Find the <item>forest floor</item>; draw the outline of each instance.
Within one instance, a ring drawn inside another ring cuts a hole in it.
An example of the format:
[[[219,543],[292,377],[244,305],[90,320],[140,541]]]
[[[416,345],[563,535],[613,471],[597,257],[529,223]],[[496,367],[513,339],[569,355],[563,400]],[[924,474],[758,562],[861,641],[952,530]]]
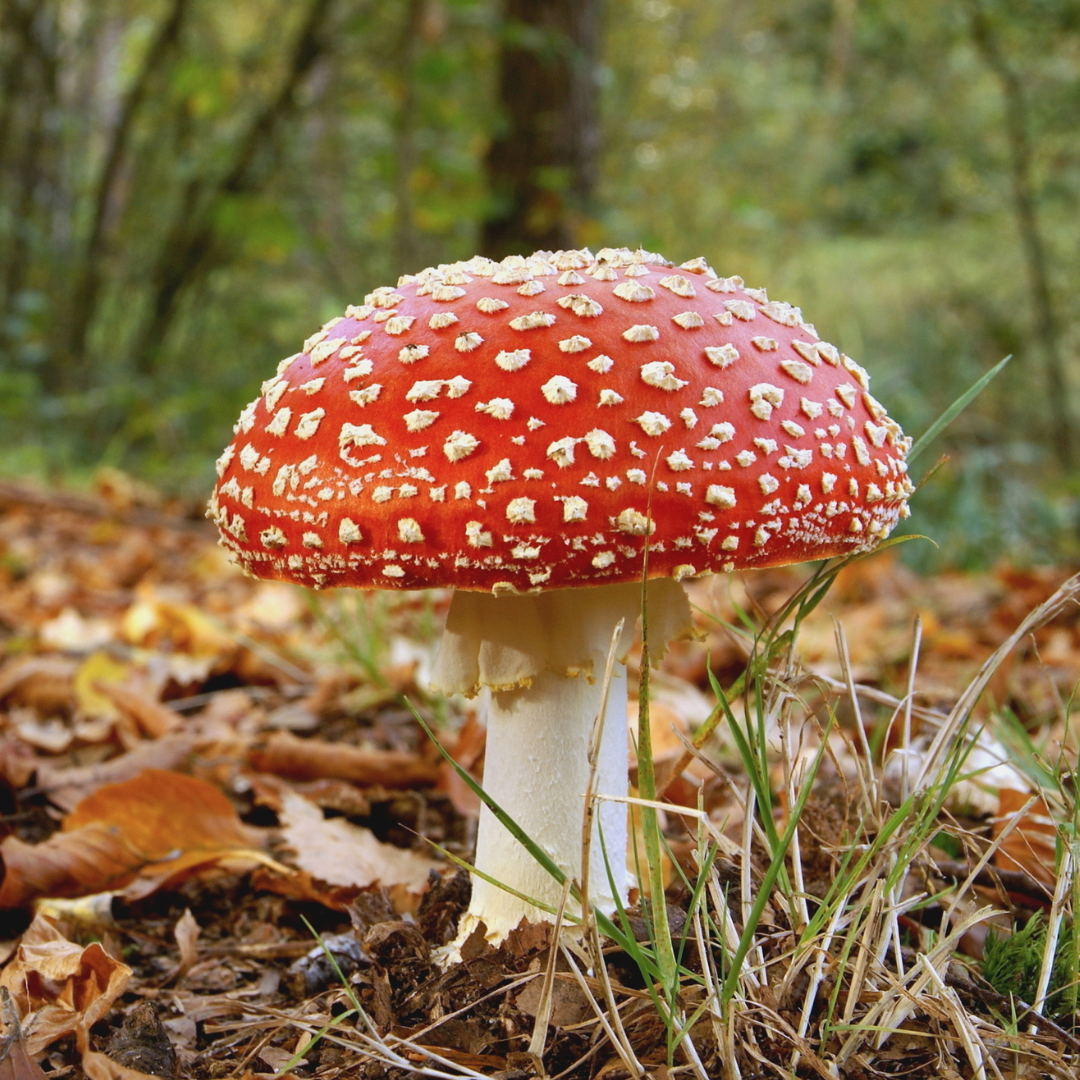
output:
[[[0,1002],[6,1032],[0,1078],[232,1077],[288,1072],[300,1077],[443,1075],[537,1076],[537,1014],[545,1013],[542,1064],[550,1076],[627,1076],[627,1054],[657,1077],[690,1069],[678,1052],[668,1060],[663,1027],[626,954],[608,956],[627,1044],[617,1055],[582,988],[561,962],[553,991],[541,991],[551,945],[546,928],[522,928],[497,950],[472,937],[456,965],[439,962],[468,898],[468,881],[438,849],[469,859],[478,800],[425,737],[411,709],[428,719],[460,764],[480,776],[484,733],[472,704],[434,699],[425,686],[447,594],[307,594],[290,586],[247,579],[228,563],[208,524],[115,473],[85,496],[0,482],[0,963]],[[846,569],[798,637],[799,668],[821,700],[850,679],[864,689],[834,704],[842,729],[853,731],[856,699],[876,755],[890,746],[889,722],[908,685],[915,616],[921,619],[915,723],[949,709],[986,659],[1068,575],[1046,568],[918,578],[885,552]],[[658,769],[669,768],[715,704],[708,673],[729,687],[745,667],[746,643],[725,624],[771,612],[807,577],[799,568],[693,583],[703,641],[673,646],[653,681],[650,717]],[[1021,642],[995,671],[983,701],[1011,714],[1049,761],[1075,757],[1067,707],[1080,677],[1080,613],[1074,606]],[[1053,823],[1024,820],[972,887],[1012,916],[1047,909],[1054,884]],[[740,836],[745,805],[738,756],[721,734],[667,786],[673,807],[700,808],[722,835]],[[932,1020],[913,1017],[875,1059],[833,1075],[944,1075]],[[985,842],[1032,790],[1016,771],[984,777],[949,814]],[[802,870],[811,896],[835,873],[846,806],[821,794],[806,807]],[[697,839],[676,811],[666,816],[673,926],[687,897],[678,870],[691,872]],[[939,890],[965,877],[977,855],[963,849],[936,851]],[[1035,1034],[1044,1047],[1066,1056],[1079,1048],[1069,1023],[1048,1023]],[[963,1005],[976,1016],[992,1016],[999,998],[969,986]],[[964,937],[961,950],[976,970],[986,929],[982,924]],[[975,1075],[968,1053],[952,1048],[955,1076]],[[844,628],[851,662],[837,660],[835,623]],[[1012,1069],[1012,1076],[1065,1075],[1031,1065]],[[769,1038],[754,1043],[763,1063],[771,1059]],[[808,1052],[797,1075],[821,1072]]]

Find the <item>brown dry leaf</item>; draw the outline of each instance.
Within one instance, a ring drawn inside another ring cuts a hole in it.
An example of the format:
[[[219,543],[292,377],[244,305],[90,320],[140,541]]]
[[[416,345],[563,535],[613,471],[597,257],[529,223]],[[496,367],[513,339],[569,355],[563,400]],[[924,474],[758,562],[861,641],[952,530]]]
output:
[[[119,713],[131,720],[143,736],[155,739],[172,732],[183,726],[183,722],[178,714],[150,696],[144,691],[129,685],[100,681],[95,684],[95,689],[115,706]]]
[[[81,1026],[90,1026],[105,1016],[118,996],[124,992],[132,973],[130,968],[109,956],[99,943],[94,943],[84,948],[65,939],[57,929],[42,916],[38,916],[23,935],[14,957],[0,974],[0,985],[10,993],[24,1026],[26,1051],[32,1058],[57,1039],[76,1031]]]
[[[74,678],[74,691],[78,708],[87,716],[116,720],[118,716],[118,710],[111,698],[102,691],[109,684],[122,683],[132,675],[130,665],[116,659],[107,652],[100,650],[89,655],[81,664]]]
[[[148,648],[165,647],[200,656],[218,657],[231,655],[237,648],[237,641],[215,621],[193,604],[168,600],[156,595],[150,590],[144,590],[141,598],[126,611],[121,621],[121,633],[130,644]]]
[[[253,770],[296,780],[311,780],[332,778],[348,780],[362,786],[378,785],[395,789],[434,785],[439,777],[439,766],[414,754],[400,751],[369,749],[314,739],[301,739],[284,730],[273,734],[253,747],[248,757],[248,764]]]
[[[5,1032],[0,1042],[0,1080],[46,1080],[46,1075],[39,1065],[31,1059],[26,1050],[22,1028],[10,993],[5,990],[0,990],[0,995]]]
[[[21,907],[40,897],[58,897],[85,895],[117,888],[135,875],[143,861],[127,847],[122,836],[106,824],[96,823],[73,833],[60,832],[39,844],[28,844],[14,836],[7,836],[0,844],[4,873],[0,891],[0,909]]]
[[[44,716],[59,714],[66,715],[73,711],[75,704],[73,688],[73,681],[77,666],[74,661],[64,657],[42,656],[17,659],[6,664],[0,670],[0,701],[29,708]]]
[[[453,760],[476,779],[481,777],[486,746],[486,728],[479,720],[475,709],[469,709],[464,722],[459,730],[455,744],[450,751]],[[480,813],[481,800],[465,783],[449,762],[443,761],[440,765],[441,772],[440,789],[446,791],[456,812],[462,816],[475,817]]]
[[[1039,797],[1024,814],[1018,826],[1005,838],[994,858],[995,865],[1002,869],[1020,871],[1041,882],[1052,887],[1056,884],[1056,826],[1047,804]],[[999,812],[993,823],[993,834],[995,839],[1018,812],[1031,800],[1031,793],[1004,788],[999,791]]]
[[[293,863],[313,877],[332,885],[359,888],[381,885],[385,887],[403,885],[415,894],[426,888],[429,871],[439,866],[435,861],[412,851],[381,842],[368,830],[341,818],[326,819],[319,808],[302,796],[287,790],[281,790],[282,837],[296,855]]]
[[[198,958],[198,945],[201,929],[190,909],[186,908],[183,914],[177,922],[174,928],[174,936],[178,946],[180,955],[180,962],[177,974],[182,974],[192,967]]]
[[[19,906],[40,895],[79,895],[123,887],[130,898],[145,896],[168,881],[211,863],[251,865],[266,861],[259,836],[241,823],[228,799],[215,786],[179,773],[150,769],[125,782],[103,786],[86,798],[66,817],[61,831],[39,845],[28,845],[10,836],[0,844],[6,872],[0,890],[0,908]]]
[[[199,738],[193,731],[185,730],[150,741],[142,741],[130,750],[108,761],[89,765],[62,768],[45,761],[38,765],[38,785],[55,805],[70,812],[92,792],[105,785],[131,780],[147,769],[172,770],[182,765],[190,756]]]

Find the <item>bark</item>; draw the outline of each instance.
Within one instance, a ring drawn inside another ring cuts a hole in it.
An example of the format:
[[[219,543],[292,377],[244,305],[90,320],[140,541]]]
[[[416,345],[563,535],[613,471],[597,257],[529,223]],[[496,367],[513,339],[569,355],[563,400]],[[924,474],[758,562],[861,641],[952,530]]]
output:
[[[491,143],[485,164],[492,206],[482,228],[481,252],[498,259],[508,254],[579,246],[579,235],[592,209],[599,138],[596,111],[600,0],[506,0],[499,66],[499,97],[502,109],[502,126]]]
[[[151,296],[148,313],[130,354],[133,371],[140,376],[151,375],[158,349],[173,322],[181,293],[207,272],[215,260],[225,257],[218,246],[213,223],[214,210],[222,198],[247,194],[257,190],[263,176],[262,163],[283,123],[298,110],[297,91],[327,46],[323,29],[334,0],[312,0],[293,48],[285,74],[275,94],[253,118],[239,144],[229,170],[215,184],[202,177],[190,181],[151,275]]]
[[[397,55],[397,64],[400,93],[395,139],[395,262],[402,272],[412,272],[417,255],[417,246],[411,183],[417,164],[416,132],[417,112],[417,91],[415,67],[421,41],[421,27],[427,0],[408,0]]]
[[[31,237],[39,223],[35,195],[41,187],[48,148],[46,117],[56,106],[58,66],[56,12],[52,6],[7,0],[0,14],[3,29],[12,40],[6,56],[3,77],[3,111],[0,115],[0,179],[5,181],[0,195],[10,212],[6,248],[3,252],[3,308],[5,315],[25,282],[31,255]]]
[[[74,390],[85,389],[87,370],[87,336],[94,317],[103,280],[103,262],[106,254],[108,221],[119,217],[119,182],[132,131],[155,75],[159,72],[179,38],[184,18],[189,7],[189,0],[172,0],[172,6],[148,49],[142,65],[124,99],[110,139],[94,194],[91,226],[84,245],[79,269],[72,291],[66,335],[61,347],[62,362],[58,369],[62,376],[61,389]]]
[[[1030,118],[1022,81],[1008,61],[991,21],[978,0],[969,0],[972,38],[983,60],[999,82],[1005,108],[1005,131],[1009,150],[1011,193],[1014,216],[1022,247],[1033,319],[1032,335],[1043,358],[1045,385],[1050,415],[1050,428],[1056,454],[1062,467],[1069,468],[1074,460],[1074,422],[1061,343],[1060,327],[1050,282],[1049,263],[1038,215],[1036,186],[1032,169],[1033,148],[1030,133]]]

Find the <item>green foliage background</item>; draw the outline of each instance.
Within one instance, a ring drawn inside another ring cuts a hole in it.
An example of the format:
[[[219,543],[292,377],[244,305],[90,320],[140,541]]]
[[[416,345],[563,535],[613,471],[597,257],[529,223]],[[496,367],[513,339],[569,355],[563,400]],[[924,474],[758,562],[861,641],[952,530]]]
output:
[[[494,77],[498,40],[508,29],[492,0],[0,0],[0,471],[75,480],[99,463],[119,465],[180,494],[205,492],[235,416],[276,364],[322,322],[400,273],[472,254],[487,206],[482,155],[500,120]],[[915,557],[971,564],[1000,557],[1065,558],[1077,548],[1080,440],[1070,445],[1080,334],[1080,4],[1064,0],[606,0],[601,86],[601,184],[593,212],[577,226],[584,245],[644,245],[679,261],[696,256],[800,306],[823,334],[872,370],[875,393],[914,435],[1006,352],[1017,358],[941,443],[951,460],[917,498],[915,523],[942,546]]]

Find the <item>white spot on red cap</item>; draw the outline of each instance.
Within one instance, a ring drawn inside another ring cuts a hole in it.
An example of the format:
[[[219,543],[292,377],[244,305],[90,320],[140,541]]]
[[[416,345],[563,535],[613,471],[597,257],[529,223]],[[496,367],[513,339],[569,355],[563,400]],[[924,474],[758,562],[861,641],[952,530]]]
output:
[[[709,485],[706,490],[705,501],[722,509],[730,509],[736,505],[736,496],[734,488],[720,485]]]
[[[473,520],[466,523],[465,528],[465,534],[467,543],[472,547],[481,548],[488,548],[492,547],[492,535],[490,531],[485,531],[482,526],[481,522]]]
[[[603,311],[603,307],[599,302],[583,294],[569,294],[559,298],[556,303],[561,307],[580,317],[585,318],[598,317]]]
[[[650,287],[635,281],[631,280],[622,282],[613,289],[614,295],[626,301],[635,303],[649,301],[655,297],[655,291]]]
[[[616,446],[614,438],[607,432],[601,429],[593,429],[585,434],[584,440],[590,452],[594,457],[604,460],[610,459],[615,454]]]
[[[414,432],[423,430],[430,426],[440,415],[438,411],[420,410],[415,410],[404,415],[407,431]]]
[[[674,471],[685,471],[693,468],[695,463],[688,456],[684,450],[680,449],[668,456],[666,460],[669,467]]]
[[[633,535],[643,536],[654,532],[656,528],[655,522],[650,520],[646,515],[633,508],[627,508],[620,512],[615,523],[618,531]]]
[[[707,346],[704,350],[705,355],[709,362],[720,368],[727,368],[738,360],[740,355],[735,345],[727,343],[721,346]]]
[[[752,344],[761,351],[775,351],[778,347],[778,343],[776,339],[765,336],[756,336],[751,338]]]
[[[659,436],[668,430],[672,425],[671,420],[664,414],[652,411],[645,411],[633,421],[638,423],[646,434],[652,436]]]
[[[586,520],[588,508],[588,504],[586,500],[578,496],[563,497],[563,521],[567,523]]]
[[[283,531],[277,526],[271,526],[260,532],[260,541],[266,547],[273,549],[285,546],[286,542],[286,537]]]
[[[736,299],[724,300],[724,306],[734,317],[744,321],[752,321],[756,316],[757,310],[754,305],[746,301]]]
[[[286,432],[292,416],[292,410],[288,407],[283,407],[276,412],[271,420],[266,426],[266,432],[279,437],[284,436]]]
[[[696,296],[696,291],[692,283],[685,277],[681,275],[670,275],[660,279],[659,284],[662,287],[683,298],[691,298]]]
[[[477,300],[476,305],[477,309],[485,314],[493,314],[510,306],[506,301],[500,299],[488,297],[483,297]]]
[[[375,383],[362,389],[349,392],[350,399],[359,406],[363,407],[377,400],[380,395],[383,388],[381,384]],[[299,434],[299,425],[296,433]]]
[[[494,398],[490,401],[477,403],[475,407],[476,411],[485,413],[496,419],[503,420],[509,419],[515,408],[514,402],[507,398]]]
[[[574,401],[577,395],[577,385],[571,380],[565,376],[555,375],[541,386],[541,390],[546,400],[552,404],[566,404]]]
[[[531,357],[530,350],[528,348],[509,351],[500,351],[494,358],[497,366],[506,371],[510,372],[519,370],[527,364]]]
[[[579,335],[575,335],[567,339],[560,340],[558,344],[560,351],[571,354],[583,351],[591,346],[592,342],[586,337]]]
[[[454,345],[455,349],[460,352],[469,352],[473,351],[483,343],[483,338],[479,333],[473,332],[465,332],[458,335],[455,340]]]
[[[728,293],[735,292],[744,287],[744,283],[742,278],[738,276],[728,277],[729,278],[719,277],[706,282],[706,288],[714,292],[723,293]]]
[[[340,542],[347,545],[357,543],[362,540],[362,535],[361,531],[355,522],[350,517],[343,517],[339,523],[338,536]]]
[[[461,460],[474,452],[479,445],[479,440],[469,433],[460,430],[456,430],[444,440],[443,451],[449,461],[454,462]]]
[[[417,521],[412,518],[407,517],[398,520],[397,525],[398,537],[401,542],[408,543],[422,543],[424,540],[424,535]]]
[[[443,380],[421,380],[414,383],[405,395],[406,400],[413,402],[420,402],[432,400],[439,396],[444,385]]]
[[[512,500],[508,503],[506,510],[506,517],[512,524],[535,523],[535,500],[527,497],[520,497]]]
[[[414,322],[416,317],[405,315],[395,315],[386,320],[384,327],[386,333],[395,336],[399,336],[407,332]]]
[[[749,391],[751,406],[750,410],[753,415],[762,420],[767,420],[771,418],[774,407],[778,407],[782,404],[784,397],[784,391],[780,388],[768,383],[761,383],[752,387]]]
[[[566,467],[574,463],[574,448],[578,440],[570,436],[566,436],[549,444],[546,451],[547,458],[553,459],[559,467]]]
[[[513,471],[509,458],[503,458],[494,466],[485,472],[485,475],[489,484],[509,481],[513,479]]]
[[[303,440],[310,438],[317,432],[322,420],[326,414],[325,409],[319,408],[310,412],[301,415],[298,421],[294,432],[297,437]]]
[[[529,314],[517,317],[511,320],[509,324],[512,329],[520,331],[525,331],[552,326],[556,320],[555,315],[548,312],[537,311]]]
[[[637,324],[632,326],[622,333],[622,337],[629,342],[636,343],[645,343],[658,340],[660,335],[657,327],[645,324]]]
[[[640,372],[642,380],[649,385],[669,391],[674,391],[680,389],[687,384],[686,380],[679,379],[674,375],[675,365],[669,361],[654,361],[641,366]]]
[[[613,367],[614,362],[608,355],[600,354],[588,362],[585,366],[598,373],[605,374]]]
[[[440,302],[451,302],[467,294],[466,290],[456,286],[444,284],[433,288],[430,295],[433,301]]]

